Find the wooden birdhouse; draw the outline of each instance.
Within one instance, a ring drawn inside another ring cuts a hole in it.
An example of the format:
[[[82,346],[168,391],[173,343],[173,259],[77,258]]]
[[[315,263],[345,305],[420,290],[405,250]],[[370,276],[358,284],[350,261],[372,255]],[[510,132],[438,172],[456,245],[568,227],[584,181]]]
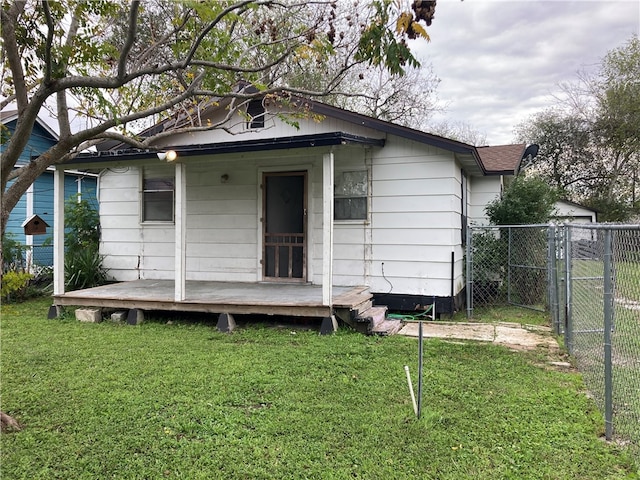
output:
[[[40,217],[38,215],[34,215],[29,218],[23,222],[22,226],[24,230],[25,235],[35,235],[46,234],[46,228],[50,226]]]

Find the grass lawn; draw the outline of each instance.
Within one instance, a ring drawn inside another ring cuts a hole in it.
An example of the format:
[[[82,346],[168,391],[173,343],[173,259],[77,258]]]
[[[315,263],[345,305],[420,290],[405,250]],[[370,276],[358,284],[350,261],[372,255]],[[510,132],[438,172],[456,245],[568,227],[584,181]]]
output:
[[[1,436],[0,478],[5,479],[157,479],[161,478],[220,479],[606,479],[637,478],[637,468],[624,450],[601,440],[603,422],[592,401],[585,396],[580,375],[545,368],[546,352],[514,352],[497,345],[425,340],[424,411],[420,421],[414,417],[403,367],[409,365],[416,380],[417,339],[402,337],[367,337],[344,329],[331,336],[319,336],[316,332],[252,325],[228,335],[216,332],[213,322],[151,320],[138,327],[111,323],[85,324],[69,319],[45,320],[49,299],[2,306],[2,408],[24,424],[23,431]]]

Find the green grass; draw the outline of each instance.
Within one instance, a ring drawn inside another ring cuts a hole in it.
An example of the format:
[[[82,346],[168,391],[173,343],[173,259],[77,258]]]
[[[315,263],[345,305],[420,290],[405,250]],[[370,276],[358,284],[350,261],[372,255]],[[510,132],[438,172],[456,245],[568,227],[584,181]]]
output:
[[[212,323],[174,319],[171,325],[159,320],[133,326],[111,323],[83,324],[71,319],[45,320],[48,301],[40,300],[2,307],[2,409],[18,418],[25,427],[21,432],[2,435],[0,477],[6,479],[184,478],[189,479],[354,479],[610,479],[637,478],[637,469],[624,449],[601,441],[602,418],[584,392],[580,375],[546,369],[541,352],[514,352],[495,345],[425,341],[424,410],[420,421],[414,417],[403,367],[409,364],[415,379],[417,350],[416,339],[401,337],[367,337],[344,329],[331,336],[320,336],[315,332],[250,325],[230,335],[216,332]]]

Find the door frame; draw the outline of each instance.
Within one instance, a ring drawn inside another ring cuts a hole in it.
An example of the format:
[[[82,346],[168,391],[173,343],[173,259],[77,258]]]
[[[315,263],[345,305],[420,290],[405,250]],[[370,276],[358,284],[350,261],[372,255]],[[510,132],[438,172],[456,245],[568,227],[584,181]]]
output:
[[[308,222],[309,216],[309,181],[310,171],[309,167],[302,167],[300,168],[279,168],[259,169],[259,199],[260,203],[259,214],[259,223],[260,223],[258,248],[259,254],[259,266],[258,273],[259,281],[276,282],[289,282],[302,283],[307,282],[310,272],[308,257],[310,249],[308,232],[309,228]],[[302,209],[303,214],[302,221],[302,273],[301,277],[278,277],[266,275],[266,224],[267,194],[265,186],[266,178],[272,176],[292,176],[302,177],[303,182]]]

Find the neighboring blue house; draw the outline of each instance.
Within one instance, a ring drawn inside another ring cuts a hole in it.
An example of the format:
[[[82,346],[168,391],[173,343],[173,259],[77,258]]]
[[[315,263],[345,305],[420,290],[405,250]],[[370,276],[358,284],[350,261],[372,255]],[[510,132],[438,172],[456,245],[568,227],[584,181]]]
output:
[[[52,237],[54,218],[53,196],[54,190],[53,167],[38,177],[11,212],[6,231],[15,240],[29,247],[27,259],[28,267],[37,266],[53,266],[53,252]],[[28,144],[19,160],[18,165],[22,165],[44,152],[57,142],[58,136],[42,119],[38,118],[35,124]],[[65,200],[80,193],[81,198],[88,200],[98,208],[98,203],[96,197],[96,176],[82,172],[70,170],[65,172]],[[45,235],[25,235],[22,223],[36,214],[50,226]],[[0,124],[10,132],[14,131],[18,116],[16,111],[0,112]],[[4,149],[4,145],[0,145],[0,154]]]

